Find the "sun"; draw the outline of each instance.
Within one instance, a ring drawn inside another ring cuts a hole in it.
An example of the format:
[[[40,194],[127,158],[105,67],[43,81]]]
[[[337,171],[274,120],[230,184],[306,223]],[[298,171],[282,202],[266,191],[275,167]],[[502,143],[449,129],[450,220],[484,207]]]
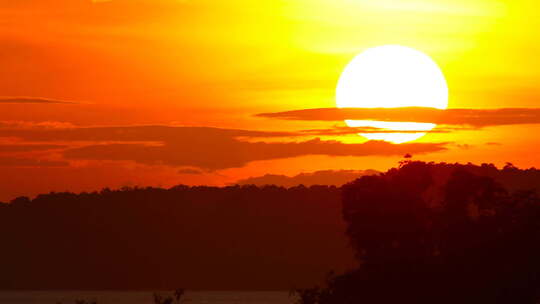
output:
[[[448,105],[448,88],[444,75],[436,63],[427,55],[412,48],[396,45],[385,45],[368,49],[357,56],[348,64],[339,79],[336,91],[336,103],[338,108],[382,108],[405,107],[430,107],[440,109],[446,109]],[[410,131],[428,131],[434,128],[436,124],[407,122],[390,122],[359,120],[345,120],[346,124],[351,127],[373,127],[396,131],[408,131],[408,133],[359,133],[370,140],[383,140],[395,143],[401,143],[418,139],[427,133]]]

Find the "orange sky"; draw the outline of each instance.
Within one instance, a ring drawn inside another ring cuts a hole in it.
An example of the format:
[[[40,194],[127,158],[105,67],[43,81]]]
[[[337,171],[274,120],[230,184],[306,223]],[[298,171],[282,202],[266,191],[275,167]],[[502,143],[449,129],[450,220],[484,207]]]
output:
[[[506,125],[477,126],[441,133],[431,133],[414,142],[399,146],[371,143],[355,134],[340,137],[298,131],[342,127],[342,121],[285,120],[259,117],[255,114],[307,109],[335,107],[335,87],[343,68],[357,54],[370,47],[387,44],[401,44],[423,51],[434,59],[444,72],[450,91],[449,108],[495,109],[500,108],[535,108],[540,99],[540,18],[535,1],[455,0],[299,0],[293,1],[261,0],[250,3],[237,0],[121,0],[101,1],[79,0],[0,0],[0,166],[4,174],[0,177],[0,200],[51,191],[78,191],[130,185],[225,184],[244,178],[268,173],[293,175],[298,173],[332,169],[386,169],[395,165],[407,150],[422,160],[503,164],[510,161],[521,167],[539,166],[540,160],[536,152],[540,119]],[[185,129],[186,125],[215,129]],[[140,128],[149,124],[159,128]]]

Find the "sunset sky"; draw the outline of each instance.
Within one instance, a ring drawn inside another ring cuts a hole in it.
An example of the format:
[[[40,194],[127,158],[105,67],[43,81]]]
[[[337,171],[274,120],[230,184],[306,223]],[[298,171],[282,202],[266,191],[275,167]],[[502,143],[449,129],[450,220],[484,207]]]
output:
[[[540,158],[535,149],[540,143],[540,56],[540,16],[536,1],[458,0],[293,0],[289,1],[269,0],[249,1],[229,0],[0,0],[0,169],[0,200],[52,191],[86,191],[127,186],[170,186],[178,184],[226,185],[245,178],[270,174],[293,175],[321,170],[385,170],[396,165],[406,152],[421,160],[504,164],[509,161],[520,167],[540,166]],[[424,112],[414,108],[393,111],[336,111],[336,85],[344,68],[356,55],[369,48],[389,44],[405,45],[429,55],[443,71],[449,90],[448,110]],[[343,119],[373,119],[401,121],[413,118],[417,121],[439,124],[432,132],[415,141],[399,144],[367,140],[346,127]]]

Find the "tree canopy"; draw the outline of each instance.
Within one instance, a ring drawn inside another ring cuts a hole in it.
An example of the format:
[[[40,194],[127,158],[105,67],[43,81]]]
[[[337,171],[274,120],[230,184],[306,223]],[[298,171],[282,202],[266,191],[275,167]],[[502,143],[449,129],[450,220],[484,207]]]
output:
[[[391,170],[384,175],[363,177],[343,187],[343,215],[347,225],[347,233],[360,266],[344,274],[329,276],[325,286],[300,291],[300,302],[305,304],[314,303],[324,304],[383,303],[472,303],[505,303],[530,304],[537,303],[540,297],[540,200],[534,191],[510,191],[490,177],[478,175],[463,167],[456,166],[445,174],[441,174],[441,165],[407,161],[400,168]],[[508,166],[502,170],[518,170]]]

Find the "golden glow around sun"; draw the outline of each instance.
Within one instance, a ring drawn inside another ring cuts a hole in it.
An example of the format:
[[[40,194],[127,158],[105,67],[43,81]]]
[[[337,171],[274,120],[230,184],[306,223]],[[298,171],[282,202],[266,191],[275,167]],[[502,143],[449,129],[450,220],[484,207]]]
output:
[[[408,47],[393,45],[386,45],[368,49],[357,56],[347,65],[339,80],[336,91],[336,103],[338,108],[381,108],[404,107],[431,107],[441,109],[446,109],[448,105],[448,89],[443,73],[434,61],[424,53]],[[382,140],[399,143],[415,140],[423,136],[426,132],[409,132],[413,131],[428,131],[434,128],[436,124],[407,122],[390,122],[355,120],[345,120],[346,124],[351,127],[373,127],[396,131],[410,131],[406,133],[363,133],[359,134],[371,140]]]

